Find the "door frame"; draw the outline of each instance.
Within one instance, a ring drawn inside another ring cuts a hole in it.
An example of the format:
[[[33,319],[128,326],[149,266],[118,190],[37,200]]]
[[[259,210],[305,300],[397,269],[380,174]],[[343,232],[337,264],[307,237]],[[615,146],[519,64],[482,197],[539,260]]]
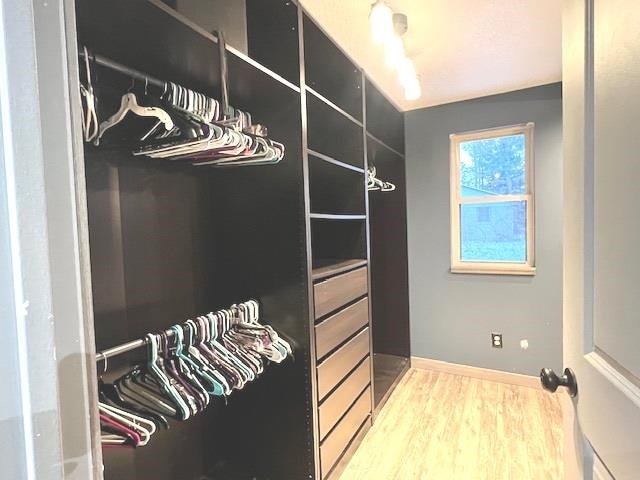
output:
[[[592,151],[588,152],[587,140],[593,133],[593,105],[586,100],[593,97],[593,79],[586,73],[594,71],[588,66],[592,59],[592,45],[588,41],[592,27],[593,0],[564,0],[562,28],[563,128],[563,324],[563,363],[568,366],[571,358],[569,354],[573,338],[583,338],[583,321],[586,311],[584,301],[586,288],[584,284],[585,260],[586,236],[587,228],[585,212],[586,208],[585,183],[590,178],[584,153],[593,155]],[[565,480],[591,478],[593,470],[593,452],[580,429],[576,402],[565,393],[561,393],[561,403],[563,416]]]
[[[2,373],[5,381],[17,386],[10,422],[0,424],[0,442],[11,445],[7,468],[16,472],[16,477],[30,480],[71,479],[84,480],[102,478],[99,424],[96,412],[97,392],[87,215],[75,21],[74,0],[58,2],[11,2],[2,0],[0,4],[0,202],[0,223],[5,229],[0,240],[0,262],[10,266],[0,278],[3,301],[3,330],[12,341],[3,347]]]

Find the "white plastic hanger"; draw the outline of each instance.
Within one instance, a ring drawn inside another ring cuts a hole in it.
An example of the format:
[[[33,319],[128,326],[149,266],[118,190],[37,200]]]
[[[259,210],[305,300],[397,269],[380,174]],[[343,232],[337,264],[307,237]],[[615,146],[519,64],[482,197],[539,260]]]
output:
[[[83,104],[82,112],[83,122],[82,121],[83,133],[85,142],[90,142],[95,139],[99,132],[99,126],[96,109],[96,101],[93,89],[90,67],[88,50],[84,46],[84,60],[87,85],[80,84],[80,91],[86,105],[86,112]]]
[[[157,117],[163,124],[167,131],[173,129],[174,124],[168,113],[157,107],[145,107],[138,104],[135,94],[128,92],[122,98],[119,110],[106,120],[100,124],[99,132],[94,142],[97,146],[99,141],[103,136],[106,131],[119,123],[124,119],[129,111],[139,116],[148,117]]]

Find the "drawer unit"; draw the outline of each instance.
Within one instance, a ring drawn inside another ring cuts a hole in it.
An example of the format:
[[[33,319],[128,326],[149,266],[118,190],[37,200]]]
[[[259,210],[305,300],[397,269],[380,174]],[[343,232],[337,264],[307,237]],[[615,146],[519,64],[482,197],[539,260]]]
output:
[[[320,401],[355,367],[359,364],[362,359],[370,353],[370,336],[369,327],[361,332],[331,355],[318,366],[317,371],[318,395]]]
[[[315,327],[316,333],[316,354],[318,359],[322,358],[356,332],[368,324],[369,318],[368,298],[366,297],[323,321]]]
[[[366,388],[371,384],[371,360],[368,356],[347,379],[329,396],[325,400],[319,407],[319,425],[320,439],[323,440],[362,392]]]
[[[315,284],[314,289],[315,317],[317,319],[339,308],[349,302],[361,296],[367,294],[368,289],[367,276],[367,267],[363,267],[328,279]]]
[[[321,444],[320,451],[322,478],[326,478],[328,474],[359,430],[363,423],[370,417],[371,409],[371,389],[369,386],[357,400],[346,415],[340,421],[336,427],[326,438]]]

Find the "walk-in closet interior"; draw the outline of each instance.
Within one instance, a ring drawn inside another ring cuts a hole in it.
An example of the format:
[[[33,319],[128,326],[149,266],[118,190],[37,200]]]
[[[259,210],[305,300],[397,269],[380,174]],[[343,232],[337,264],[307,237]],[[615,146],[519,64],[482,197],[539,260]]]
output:
[[[76,0],[76,23],[85,143],[84,158],[88,204],[90,254],[97,375],[95,417],[100,429],[105,480],[268,480],[337,479],[409,363],[410,357],[404,140],[404,118],[365,74],[295,1],[255,0],[231,2],[166,0]],[[146,421],[146,428],[134,429],[126,411]]]

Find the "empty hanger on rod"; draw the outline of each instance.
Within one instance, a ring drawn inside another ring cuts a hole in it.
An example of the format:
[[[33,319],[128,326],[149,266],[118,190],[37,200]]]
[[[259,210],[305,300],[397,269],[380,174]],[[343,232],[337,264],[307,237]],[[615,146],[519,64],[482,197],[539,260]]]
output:
[[[368,168],[367,175],[367,191],[378,191],[387,192],[394,191],[396,188],[395,184],[376,178],[377,173],[376,168],[372,166]]]

